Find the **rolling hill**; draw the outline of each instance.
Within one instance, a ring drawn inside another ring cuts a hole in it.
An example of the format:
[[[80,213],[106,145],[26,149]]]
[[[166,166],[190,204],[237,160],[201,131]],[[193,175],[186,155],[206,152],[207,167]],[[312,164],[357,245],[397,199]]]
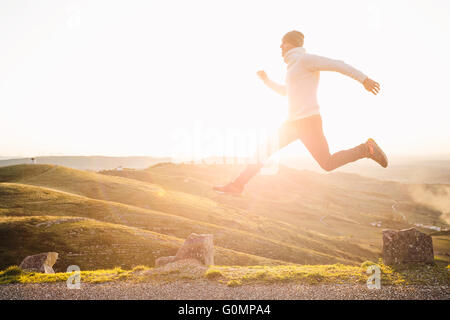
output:
[[[137,265],[146,265],[153,266],[156,258],[163,256],[174,255],[184,240],[140,229],[83,218],[70,216],[62,218],[51,216],[14,217],[0,216],[0,234],[1,268],[12,265],[18,265],[24,256],[31,255],[37,252],[55,251],[59,253],[58,260],[54,267],[55,271],[65,272],[67,266],[74,264],[85,270],[110,268],[112,266],[119,266],[125,268],[131,268]],[[245,254],[216,246],[215,258],[217,264],[232,265],[272,265],[281,264],[281,262],[256,256]]]
[[[298,237],[298,243],[302,241],[309,249],[296,246],[292,243],[284,243],[280,241],[268,238],[256,233],[189,219],[175,215],[113,202],[101,201],[41,187],[10,183],[2,183],[0,187],[1,214],[11,216],[22,216],[26,215],[39,216],[43,215],[60,216],[75,216],[94,219],[101,221],[136,227],[185,239],[191,232],[202,233],[214,233],[216,245],[240,251],[279,259],[283,258],[287,261],[299,262],[307,256],[311,262],[331,260],[335,257],[342,256],[337,262],[348,262],[354,259],[349,253],[339,252],[316,241]],[[244,238],[248,241],[239,241]]]
[[[321,174],[282,167],[276,176],[257,176],[249,185],[245,194],[240,197],[218,195],[210,190],[210,184],[224,182],[240,171],[240,166],[206,165],[193,165],[162,163],[144,170],[115,170],[95,173],[51,165],[19,165],[0,168],[0,210],[2,239],[21,238],[15,229],[32,236],[15,242],[9,239],[1,250],[3,267],[11,263],[18,264],[23,256],[36,251],[57,251],[61,253],[61,268],[66,263],[75,263],[77,259],[89,267],[111,267],[118,265],[129,267],[140,264],[152,265],[156,256],[173,254],[183,239],[192,232],[213,234],[218,253],[216,264],[268,264],[287,263],[316,264],[333,263],[358,264],[365,260],[376,260],[381,254],[381,228],[372,224],[381,222],[382,227],[403,228],[418,222],[448,227],[439,211],[415,202],[410,195],[410,185],[365,178],[352,174]],[[449,251],[447,236],[441,234],[434,244],[440,258],[445,260]],[[78,252],[71,247],[67,238],[70,232],[77,237]],[[108,250],[110,243],[123,238],[127,240],[114,251]],[[61,221],[44,228],[30,226],[39,224],[44,225],[46,219]],[[70,231],[82,228],[83,232]],[[143,239],[141,234],[151,235]],[[109,258],[104,260],[104,251]],[[92,257],[86,262],[83,257]]]

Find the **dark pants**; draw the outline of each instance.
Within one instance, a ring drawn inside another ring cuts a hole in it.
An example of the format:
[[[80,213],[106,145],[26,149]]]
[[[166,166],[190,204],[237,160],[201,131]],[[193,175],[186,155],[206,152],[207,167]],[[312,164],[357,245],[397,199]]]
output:
[[[328,144],[323,132],[321,115],[315,115],[309,117],[293,121],[287,121],[282,124],[277,133],[276,137],[270,138],[264,148],[266,153],[262,160],[253,164],[249,164],[234,182],[243,186],[254,176],[256,175],[263,166],[266,159],[279,150],[293,142],[300,139],[313,157],[322,168],[327,171],[331,171],[346,164],[368,156],[367,147],[363,143],[351,149],[345,150],[330,154]],[[277,143],[269,143],[274,140]]]

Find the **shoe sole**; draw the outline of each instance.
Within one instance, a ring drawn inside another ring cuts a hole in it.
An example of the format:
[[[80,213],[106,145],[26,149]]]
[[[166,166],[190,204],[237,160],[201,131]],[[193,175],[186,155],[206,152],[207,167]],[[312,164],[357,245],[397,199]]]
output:
[[[385,166],[381,164],[380,165],[384,168],[386,168],[388,165],[388,159],[385,153],[384,152],[372,138],[370,138],[369,137],[368,142],[372,143],[373,147],[380,153],[385,161],[386,165]]]

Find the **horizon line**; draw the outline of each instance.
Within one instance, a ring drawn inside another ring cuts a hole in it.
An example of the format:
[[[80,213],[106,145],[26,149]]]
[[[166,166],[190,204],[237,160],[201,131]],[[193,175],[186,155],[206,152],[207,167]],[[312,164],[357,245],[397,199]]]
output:
[[[16,155],[10,156],[4,155],[0,155],[0,161],[13,160],[27,159],[36,158],[47,158],[51,157],[55,158],[60,157],[82,157],[87,158],[91,157],[114,158],[143,158],[166,159],[173,159],[173,157],[169,155],[116,155],[94,154],[56,154],[51,155]],[[450,160],[450,153],[436,153],[424,155],[422,154],[417,154],[399,153],[390,155],[391,158],[404,158],[411,157],[415,159],[420,159],[439,160]],[[213,155],[208,156],[193,158],[186,157],[186,160],[181,162],[200,161],[203,159],[219,158],[234,159],[232,158],[242,159],[251,158],[247,156],[231,156]],[[282,155],[280,159],[296,159],[300,158],[308,159],[312,156],[305,154],[300,154],[298,155]]]

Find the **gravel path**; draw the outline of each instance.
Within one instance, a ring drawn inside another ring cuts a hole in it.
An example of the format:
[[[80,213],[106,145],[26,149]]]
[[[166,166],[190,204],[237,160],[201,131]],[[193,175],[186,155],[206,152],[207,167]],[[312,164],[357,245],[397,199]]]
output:
[[[0,299],[23,299],[78,299],[82,300],[93,299],[161,299],[165,300],[188,299],[197,300],[220,299],[236,299],[240,300],[253,299],[267,299],[271,300],[282,299],[336,299],[340,300],[347,299],[407,299],[450,300],[450,286],[436,286],[432,287],[422,286],[411,286],[401,287],[385,286],[378,290],[370,290],[364,285],[304,285],[291,283],[277,284],[256,284],[231,287],[210,280],[197,280],[193,281],[177,281],[169,283],[158,283],[154,282],[138,283],[117,282],[111,283],[94,284],[82,283],[80,290],[68,290],[65,283],[21,284],[0,285]]]

